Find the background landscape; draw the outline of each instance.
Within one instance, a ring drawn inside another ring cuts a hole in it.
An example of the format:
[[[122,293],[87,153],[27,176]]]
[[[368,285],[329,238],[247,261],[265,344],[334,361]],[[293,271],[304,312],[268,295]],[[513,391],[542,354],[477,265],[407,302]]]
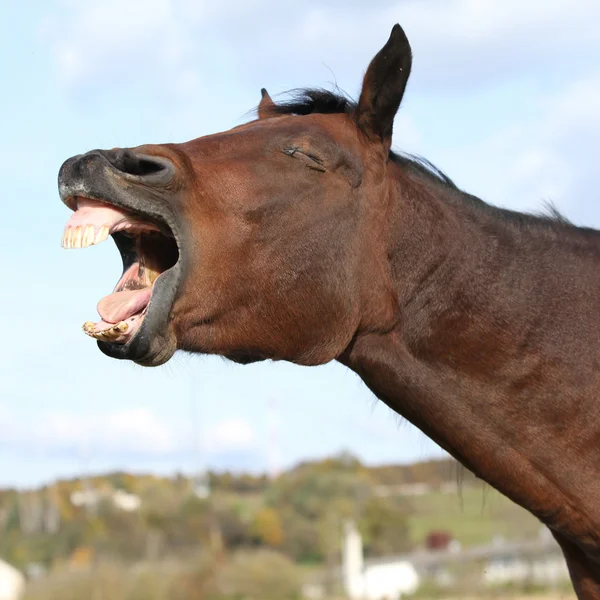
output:
[[[28,491],[5,490],[0,496],[0,554],[32,576],[34,582],[26,598],[82,598],[85,590],[99,589],[99,598],[141,598],[160,581],[161,590],[151,590],[156,599],[234,597],[297,598],[303,585],[318,580],[330,594],[340,594],[341,526],[346,519],[355,519],[362,534],[366,559],[402,555],[425,548],[429,534],[443,532],[466,549],[496,540],[517,541],[539,537],[540,525],[532,516],[477,480],[451,459],[442,459],[401,466],[368,467],[347,453],[325,460],[300,464],[276,477],[209,473],[206,479],[116,473],[63,481]],[[500,586],[492,592],[540,591],[526,582],[520,586]],[[433,584],[425,592],[442,593]]]

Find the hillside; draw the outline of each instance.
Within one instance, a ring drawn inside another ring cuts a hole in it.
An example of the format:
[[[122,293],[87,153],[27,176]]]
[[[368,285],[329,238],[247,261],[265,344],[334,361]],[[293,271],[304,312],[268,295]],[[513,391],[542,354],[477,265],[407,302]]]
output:
[[[429,531],[446,531],[464,545],[484,543],[496,536],[519,538],[536,536],[541,526],[533,517],[478,480],[451,460],[428,461],[412,465],[367,467],[351,456],[345,455],[320,461],[300,464],[271,481],[267,477],[227,473],[210,473],[210,497],[198,497],[194,482],[182,476],[169,478],[121,473],[102,474],[86,480],[59,481],[49,487],[18,493],[14,490],[0,490],[0,556],[22,567],[35,563],[48,567],[62,561],[86,562],[103,556],[129,561],[185,556],[202,549],[223,549],[227,551],[257,548],[276,550],[298,563],[321,564],[338,555],[341,524],[350,517],[359,523],[368,556],[376,557],[408,551],[422,545]]]

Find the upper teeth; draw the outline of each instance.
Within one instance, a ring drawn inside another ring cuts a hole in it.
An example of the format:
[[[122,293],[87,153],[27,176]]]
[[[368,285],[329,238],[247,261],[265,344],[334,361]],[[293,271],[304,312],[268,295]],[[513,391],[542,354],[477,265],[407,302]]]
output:
[[[83,248],[100,243],[108,238],[109,232],[109,226],[103,225],[97,231],[94,225],[89,224],[84,226],[79,226],[73,227],[69,226],[65,228],[62,240],[62,247],[67,249],[78,248]]]

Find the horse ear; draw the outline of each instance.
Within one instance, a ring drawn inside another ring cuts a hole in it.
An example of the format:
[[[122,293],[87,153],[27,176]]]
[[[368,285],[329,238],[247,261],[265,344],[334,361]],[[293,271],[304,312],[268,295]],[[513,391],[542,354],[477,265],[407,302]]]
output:
[[[261,92],[261,100],[258,106],[258,118],[263,119],[268,117],[272,115],[272,109],[275,105],[275,104],[269,95],[266,89],[262,87]]]
[[[393,28],[389,39],[385,45],[376,55],[371,62],[364,77],[363,84],[356,115],[358,124],[362,131],[370,138],[380,139],[384,144],[391,144],[394,117],[401,103],[410,73],[412,62],[412,51],[406,35],[400,25],[396,24]]]

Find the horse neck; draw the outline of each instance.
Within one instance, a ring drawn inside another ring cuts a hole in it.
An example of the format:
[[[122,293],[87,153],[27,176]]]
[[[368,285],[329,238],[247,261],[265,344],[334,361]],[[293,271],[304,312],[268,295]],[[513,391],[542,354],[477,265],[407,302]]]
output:
[[[473,200],[439,183],[398,178],[391,188],[389,267],[400,310],[395,327],[387,331],[359,333],[341,361],[356,372],[379,399],[419,428],[475,474],[530,511],[551,527],[587,534],[600,524],[598,516],[599,490],[586,488],[582,473],[593,475],[595,467],[573,451],[573,436],[560,428],[568,423],[580,390],[570,390],[557,402],[561,377],[568,377],[571,357],[560,357],[565,362],[559,369],[549,361],[561,340],[553,339],[553,330],[547,328],[551,298],[539,292],[549,274],[551,261],[542,260],[545,248],[552,249],[550,243],[524,239],[518,230],[490,214],[473,212]],[[597,430],[581,428],[577,431],[597,447]],[[525,255],[537,247],[541,268]],[[537,339],[538,331],[548,331],[548,337]]]

